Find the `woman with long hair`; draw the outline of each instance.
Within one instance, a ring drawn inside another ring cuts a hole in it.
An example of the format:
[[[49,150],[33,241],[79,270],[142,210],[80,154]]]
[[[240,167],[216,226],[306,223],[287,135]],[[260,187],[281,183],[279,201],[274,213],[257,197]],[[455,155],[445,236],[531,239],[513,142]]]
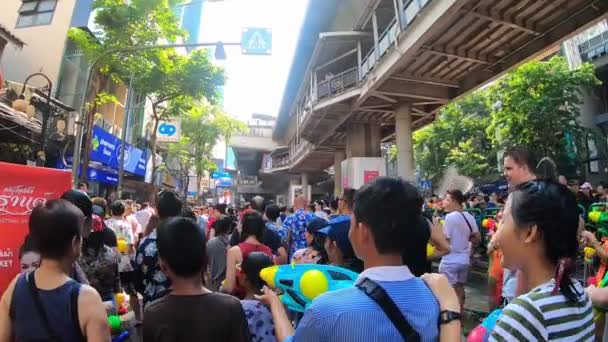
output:
[[[490,341],[548,341],[552,340],[577,341],[593,341],[595,324],[591,302],[582,285],[572,277],[578,249],[578,227],[579,217],[575,195],[565,186],[554,181],[534,180],[518,185],[508,198],[503,215],[501,226],[497,233],[496,242],[503,252],[503,266],[512,271],[518,271],[526,280],[528,291],[518,296],[505,307],[499,319],[490,334]]]
[[[222,291],[235,294],[238,298],[243,298],[245,293],[243,288],[238,283],[236,277],[236,271],[237,265],[241,263],[248,254],[252,252],[261,252],[273,258],[272,250],[262,243],[263,234],[266,227],[261,215],[253,211],[244,215],[241,223],[242,227],[240,235],[241,241],[238,245],[234,246],[229,249],[227,254],[226,279],[222,287]]]

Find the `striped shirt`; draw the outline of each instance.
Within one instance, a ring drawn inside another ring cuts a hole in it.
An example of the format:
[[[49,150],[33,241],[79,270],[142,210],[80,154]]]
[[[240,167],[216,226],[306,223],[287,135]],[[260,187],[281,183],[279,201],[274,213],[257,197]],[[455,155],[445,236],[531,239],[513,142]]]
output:
[[[395,342],[403,342],[403,338],[378,304],[356,287],[352,287],[325,293],[316,298],[305,312],[295,331],[295,335],[290,337],[282,342],[368,342],[372,341]],[[387,293],[401,311],[405,318],[410,324],[421,336],[421,341],[437,341],[439,337],[438,325],[439,313],[439,306],[437,301],[430,290],[421,279],[413,277],[407,267],[390,266],[369,268],[360,275],[360,279],[368,278],[377,282]]]
[[[537,287],[528,293],[518,297],[505,307],[503,313],[492,331],[489,341],[593,341],[595,328],[592,305],[584,289],[579,282],[573,279],[575,289],[581,295],[577,303],[570,302],[559,292],[552,294],[556,281],[552,279],[548,282]]]

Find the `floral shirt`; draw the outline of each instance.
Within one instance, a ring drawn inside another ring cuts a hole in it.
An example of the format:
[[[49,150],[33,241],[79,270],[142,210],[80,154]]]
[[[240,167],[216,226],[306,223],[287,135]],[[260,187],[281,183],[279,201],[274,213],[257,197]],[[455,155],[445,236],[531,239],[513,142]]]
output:
[[[257,300],[241,300],[241,304],[245,313],[246,319],[247,319],[251,337],[250,341],[255,342],[277,342],[274,331],[274,326],[271,313],[266,306]]]
[[[271,230],[277,233],[281,239],[281,243],[284,245],[287,245],[288,241],[287,242],[288,236],[288,232],[286,228],[272,222],[268,221],[267,223],[266,221],[266,227]]]
[[[307,222],[313,219],[315,215],[302,209],[299,209],[293,214],[286,218],[283,224],[287,231],[291,233],[292,239],[289,254],[291,257],[298,249],[307,248],[307,242],[305,237],[306,227]]]
[[[110,247],[103,245],[99,251],[93,248],[89,248],[85,247],[82,254],[78,260],[78,262],[88,279],[91,286],[97,290],[105,302],[113,299],[115,293],[120,292],[120,279],[118,269],[120,258],[118,253]]]
[[[164,296],[168,293],[171,285],[170,279],[161,271],[159,261],[156,239],[156,230],[141,242],[137,249],[136,258],[136,272],[141,282],[138,286],[138,291],[143,294],[144,304],[148,303]]]
[[[306,248],[297,250],[292,257],[292,262],[299,264],[316,264],[321,260],[322,256],[319,252],[315,250],[311,247]]]

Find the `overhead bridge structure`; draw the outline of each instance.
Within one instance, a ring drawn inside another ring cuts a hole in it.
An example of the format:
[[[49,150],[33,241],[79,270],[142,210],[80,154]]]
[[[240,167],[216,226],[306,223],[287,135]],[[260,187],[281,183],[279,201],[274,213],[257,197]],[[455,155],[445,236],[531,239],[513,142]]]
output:
[[[311,0],[299,40],[295,59],[290,72],[273,138],[286,148],[278,149],[273,155],[277,172],[314,173],[340,163],[344,158],[380,156],[380,142],[395,139],[398,151],[397,162],[398,175],[413,180],[412,132],[432,121],[442,107],[523,63],[555,52],[562,41],[608,16],[608,1],[600,0]],[[341,187],[337,180],[336,191]]]

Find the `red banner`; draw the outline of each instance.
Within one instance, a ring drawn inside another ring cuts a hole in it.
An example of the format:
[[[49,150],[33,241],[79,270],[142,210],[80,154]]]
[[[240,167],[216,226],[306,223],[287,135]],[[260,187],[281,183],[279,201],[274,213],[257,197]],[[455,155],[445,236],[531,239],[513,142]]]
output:
[[[44,203],[48,200],[60,197],[63,193],[71,188],[71,173],[60,170],[5,163],[0,162],[0,293],[3,293],[10,282],[20,271],[19,258],[19,249],[28,231],[28,222],[32,209],[36,206]]]
[[[379,171],[377,170],[364,170],[364,184],[370,183],[371,182],[377,178],[379,177]]]

